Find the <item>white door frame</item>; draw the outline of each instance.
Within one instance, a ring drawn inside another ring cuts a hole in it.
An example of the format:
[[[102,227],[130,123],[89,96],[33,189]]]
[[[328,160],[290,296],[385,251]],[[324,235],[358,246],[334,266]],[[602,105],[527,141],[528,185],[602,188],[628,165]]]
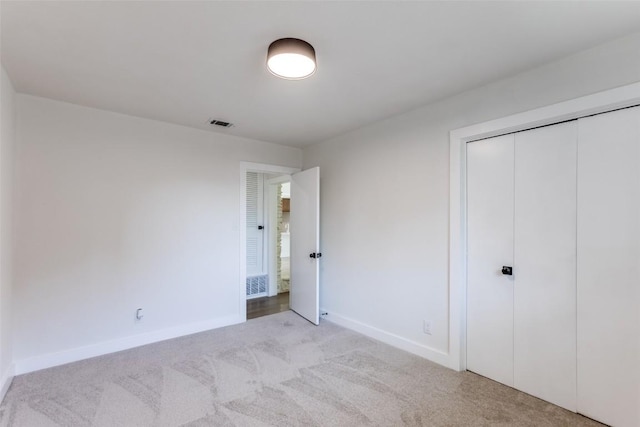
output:
[[[269,226],[267,230],[267,259],[266,263],[269,274],[269,281],[268,296],[273,296],[277,294],[277,267],[277,257],[275,256],[277,249],[277,241],[279,236],[278,231],[278,222],[277,214],[278,210],[277,197],[277,186],[283,183],[290,182],[292,176],[288,174],[269,179],[265,183],[265,192],[267,199],[267,207]]]
[[[240,226],[239,230],[240,240],[240,252],[239,291],[239,317],[246,322],[246,237],[246,172],[256,172],[261,173],[290,175],[300,171],[300,168],[296,168],[267,164],[247,162],[240,162]]]
[[[490,121],[450,131],[450,200],[449,247],[449,367],[455,370],[461,371],[466,369],[466,253],[467,220],[466,215],[466,142],[492,137],[588,116],[640,104],[640,82],[575,99]]]

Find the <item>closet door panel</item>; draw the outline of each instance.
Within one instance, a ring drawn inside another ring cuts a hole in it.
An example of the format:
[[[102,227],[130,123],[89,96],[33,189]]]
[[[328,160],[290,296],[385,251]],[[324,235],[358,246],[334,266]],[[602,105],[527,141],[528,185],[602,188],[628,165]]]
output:
[[[515,289],[514,298],[514,384],[516,388],[570,410],[576,411],[576,160],[577,120],[566,123],[522,132],[515,134],[515,243],[514,266]]]
[[[578,381],[578,412],[615,426],[640,427],[640,107],[579,119],[578,178]]]
[[[467,192],[468,244],[467,319],[467,369],[513,387],[513,282],[510,276],[501,275],[501,266],[513,266],[513,213],[514,135],[507,135],[467,144]]]

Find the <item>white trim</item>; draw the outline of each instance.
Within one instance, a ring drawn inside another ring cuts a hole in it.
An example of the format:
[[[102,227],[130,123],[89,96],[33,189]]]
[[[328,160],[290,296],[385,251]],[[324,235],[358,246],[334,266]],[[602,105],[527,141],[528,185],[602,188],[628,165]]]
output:
[[[278,274],[277,267],[277,256],[278,224],[278,189],[279,183],[273,183],[269,179],[266,185],[265,192],[267,199],[268,225],[266,232],[267,242],[267,256],[266,263],[268,274],[268,287],[267,292],[268,296],[273,296],[277,295],[277,278]]]
[[[15,361],[15,376],[39,370],[108,354],[141,346],[188,335],[244,322],[246,319],[235,316],[229,316],[223,318],[194,323],[166,329],[99,343],[56,352],[21,360]]]
[[[239,210],[240,220],[239,224],[240,246],[239,292],[239,314],[240,318],[246,320],[246,302],[247,298],[246,293],[246,196],[246,172],[253,172],[275,174],[290,175],[299,171],[302,169],[289,167],[266,164],[247,162],[240,162],[240,206]]]
[[[328,312],[322,308],[319,313],[328,313],[321,315],[321,319],[326,320],[392,346],[411,353],[442,365],[449,366],[449,356],[447,353],[416,342],[374,327],[361,322],[333,312]]]
[[[3,374],[0,380],[0,403],[2,402],[7,392],[11,385],[13,379],[14,373],[14,366],[12,363]]]
[[[446,365],[458,371],[466,369],[466,247],[466,142],[524,130],[535,127],[542,126],[640,104],[640,82],[632,84],[502,118],[450,131],[450,173],[449,288],[449,361]]]
[[[272,174],[278,174],[289,175],[298,172],[302,169],[299,168],[282,166],[267,164],[247,162],[242,161],[240,164],[242,171],[247,172],[254,172]],[[276,179],[276,177],[273,178]]]

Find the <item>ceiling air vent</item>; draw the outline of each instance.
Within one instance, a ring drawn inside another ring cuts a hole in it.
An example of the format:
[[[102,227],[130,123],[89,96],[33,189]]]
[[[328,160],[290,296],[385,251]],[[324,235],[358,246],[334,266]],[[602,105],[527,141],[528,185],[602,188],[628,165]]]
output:
[[[210,122],[211,125],[214,125],[228,128],[233,126],[233,124],[229,122],[213,119]]]

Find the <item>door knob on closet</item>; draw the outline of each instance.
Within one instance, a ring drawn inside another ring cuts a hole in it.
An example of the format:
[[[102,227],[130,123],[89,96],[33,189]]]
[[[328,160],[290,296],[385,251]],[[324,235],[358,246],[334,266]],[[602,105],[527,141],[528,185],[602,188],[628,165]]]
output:
[[[505,275],[512,275],[513,273],[513,268],[510,266],[503,266],[502,269],[502,274]]]

